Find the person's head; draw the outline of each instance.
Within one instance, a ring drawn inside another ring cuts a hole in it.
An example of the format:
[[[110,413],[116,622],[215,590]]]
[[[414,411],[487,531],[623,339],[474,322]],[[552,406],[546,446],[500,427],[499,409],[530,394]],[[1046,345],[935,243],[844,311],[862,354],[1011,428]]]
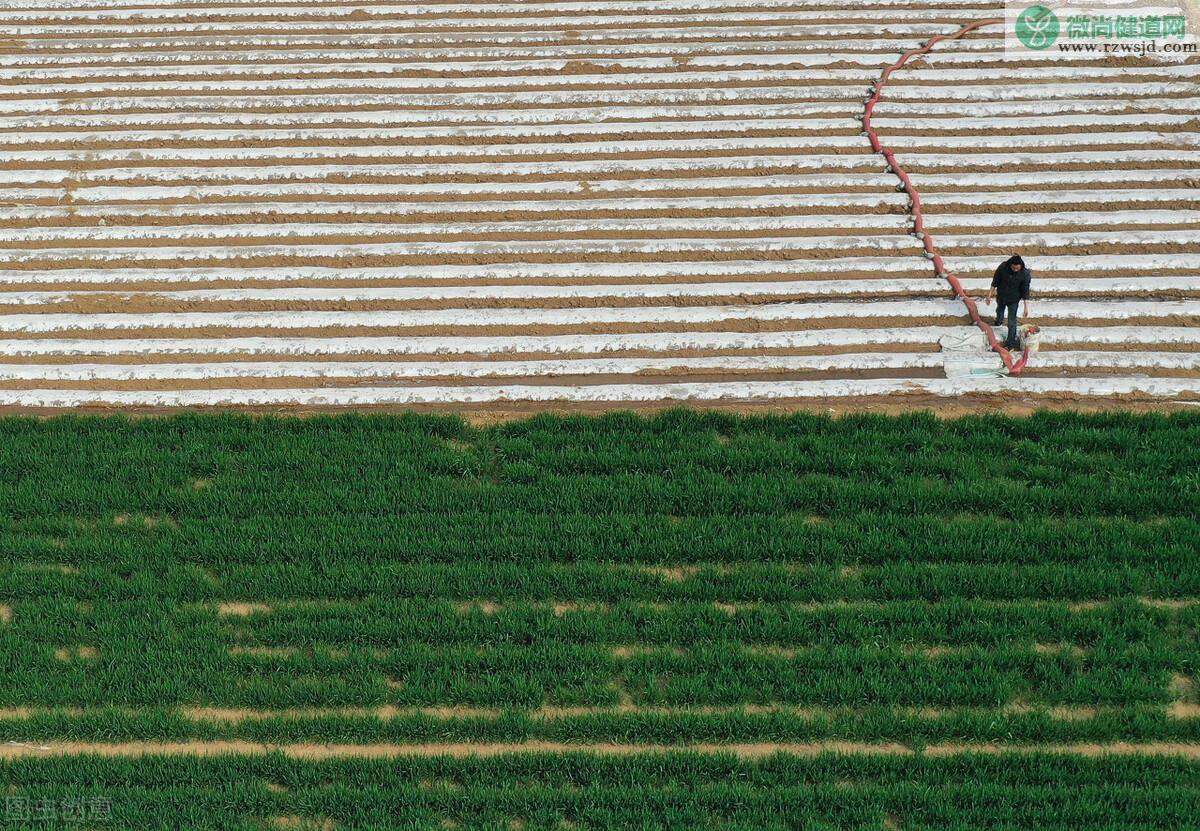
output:
[[[1024,269],[1025,265],[1020,255],[1013,254],[1008,261],[1008,264],[1011,271],[1018,272]]]

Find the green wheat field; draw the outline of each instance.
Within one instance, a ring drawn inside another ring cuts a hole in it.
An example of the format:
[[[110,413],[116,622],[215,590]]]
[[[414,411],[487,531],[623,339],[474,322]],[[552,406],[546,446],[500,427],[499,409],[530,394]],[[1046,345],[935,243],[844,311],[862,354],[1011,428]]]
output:
[[[400,829],[1031,829],[1200,829],[1200,414],[1041,414],[1031,417],[737,416],[671,410],[660,415],[547,416],[483,427],[448,417],[358,415],[287,418],[218,415],[0,420],[0,742],[1,828]]]

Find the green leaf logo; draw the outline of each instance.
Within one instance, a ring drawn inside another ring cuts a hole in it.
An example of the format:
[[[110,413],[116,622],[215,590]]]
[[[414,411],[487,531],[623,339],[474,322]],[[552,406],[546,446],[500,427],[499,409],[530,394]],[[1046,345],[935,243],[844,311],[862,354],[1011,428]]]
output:
[[[1024,10],[1017,18],[1015,26],[1017,37],[1025,47],[1035,50],[1041,50],[1049,48],[1056,40],[1060,31],[1060,24],[1057,15],[1047,7],[1040,5],[1034,5]]]

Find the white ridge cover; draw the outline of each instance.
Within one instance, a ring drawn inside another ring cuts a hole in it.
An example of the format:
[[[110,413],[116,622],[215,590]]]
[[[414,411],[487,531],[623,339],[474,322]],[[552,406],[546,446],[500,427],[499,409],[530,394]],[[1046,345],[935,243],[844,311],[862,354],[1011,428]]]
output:
[[[614,0],[477,4],[458,2],[348,4],[326,0],[4,0],[0,12],[0,405],[23,410],[89,407],[463,407],[849,401],[1073,401],[1200,402],[1200,60],[1081,62],[1005,54],[1002,26],[985,27],[893,73],[872,123],[920,190],[927,227],[969,295],[982,297],[999,262],[1020,252],[1035,271],[1029,320],[1042,328],[1040,348],[1020,377],[948,377],[939,344],[983,342],[912,232],[909,200],[861,132],[862,103],[885,67],[929,38],[1005,11],[980,0]]]

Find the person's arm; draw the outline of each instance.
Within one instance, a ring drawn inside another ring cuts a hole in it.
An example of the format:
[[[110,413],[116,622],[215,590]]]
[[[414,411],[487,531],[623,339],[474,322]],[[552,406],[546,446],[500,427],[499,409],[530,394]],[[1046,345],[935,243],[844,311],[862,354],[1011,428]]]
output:
[[[1000,281],[1003,265],[1001,265],[994,273],[991,284],[986,296],[986,300],[990,303],[993,299]]]
[[[1029,299],[1032,273],[1030,269],[1026,269],[1026,273],[1022,281],[1021,288],[1021,298],[1023,302],[1024,309],[1023,313],[1027,318],[1029,314]]]

